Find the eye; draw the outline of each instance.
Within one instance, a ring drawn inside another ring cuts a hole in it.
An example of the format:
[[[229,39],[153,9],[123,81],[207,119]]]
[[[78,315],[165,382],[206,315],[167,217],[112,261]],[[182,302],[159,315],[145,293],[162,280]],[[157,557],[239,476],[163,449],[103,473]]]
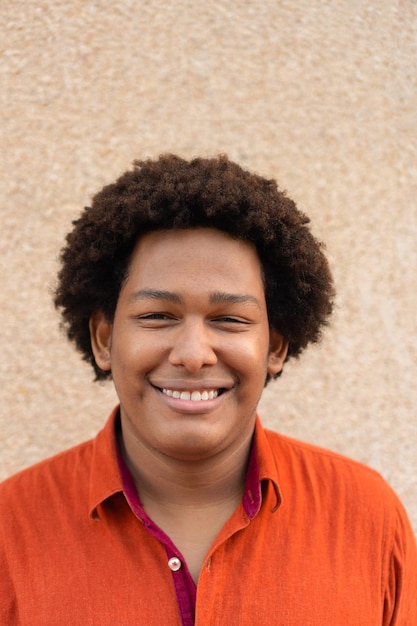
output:
[[[151,312],[153,313],[148,313],[134,316],[133,318],[137,324],[142,327],[149,328],[160,328],[175,323],[176,318],[169,314],[161,312]]]
[[[241,319],[233,317],[227,316],[223,316],[225,317],[216,318],[217,321],[223,321],[227,323],[244,323]]]
[[[167,315],[163,313],[151,313],[144,315],[138,316],[138,319],[153,320],[157,320],[170,319],[170,316]]]
[[[212,319],[212,323],[218,328],[225,331],[230,332],[239,332],[247,329],[251,322],[247,320],[240,317],[234,316],[220,316]]]

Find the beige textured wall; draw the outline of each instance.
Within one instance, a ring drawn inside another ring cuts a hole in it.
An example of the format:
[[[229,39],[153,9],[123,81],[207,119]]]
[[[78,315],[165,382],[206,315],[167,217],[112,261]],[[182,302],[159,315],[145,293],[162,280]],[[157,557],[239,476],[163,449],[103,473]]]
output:
[[[417,422],[416,415],[417,339],[416,334],[417,198],[417,3],[413,0],[282,0],[206,0],[121,0],[115,3],[102,0],[2,0],[0,14],[2,136],[1,140],[0,325],[0,397],[1,477],[94,434],[104,421],[116,398],[110,386],[93,385],[89,370],[61,336],[49,292],[56,270],[56,258],[70,224],[93,193],[128,167],[135,158],[173,151],[185,156],[223,152],[260,173],[275,176],[313,220],[314,232],[326,242],[339,293],[335,320],[320,347],[311,349],[266,391],[261,410],[265,422],[283,432],[338,450],[380,470],[403,498],[417,530]]]

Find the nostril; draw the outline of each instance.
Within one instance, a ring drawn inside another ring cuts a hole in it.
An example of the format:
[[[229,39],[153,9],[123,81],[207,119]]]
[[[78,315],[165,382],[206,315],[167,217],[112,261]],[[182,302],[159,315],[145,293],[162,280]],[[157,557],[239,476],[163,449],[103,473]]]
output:
[[[205,342],[189,339],[186,341],[181,341],[175,344],[172,348],[169,359],[172,365],[181,365],[188,369],[193,370],[199,369],[205,365],[214,365],[217,361],[217,356],[211,345]]]

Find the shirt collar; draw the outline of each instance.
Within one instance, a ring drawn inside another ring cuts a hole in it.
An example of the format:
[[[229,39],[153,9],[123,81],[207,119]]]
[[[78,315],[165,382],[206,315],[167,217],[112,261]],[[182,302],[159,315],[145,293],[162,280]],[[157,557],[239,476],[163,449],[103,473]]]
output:
[[[117,458],[117,438],[116,433],[119,417],[119,407],[117,406],[112,412],[104,427],[97,435],[93,441],[93,452],[90,476],[89,503],[89,513],[91,518],[95,519],[99,519],[99,509],[101,504],[110,497],[117,493],[123,492],[123,484],[119,469]]]
[[[272,508],[272,512],[275,512],[280,506],[282,501],[281,490],[279,484],[278,470],[275,456],[271,448],[266,432],[261,423],[258,414],[256,418],[255,435],[254,440],[258,462],[258,468],[259,484],[266,483],[271,484],[273,489],[275,502]]]
[[[93,454],[90,477],[89,508],[90,518],[99,519],[99,506],[111,496],[124,491],[122,472],[118,460],[118,448],[116,431],[118,427],[119,415],[118,405],[112,412],[106,424],[93,441]],[[281,503],[281,495],[279,486],[277,466],[266,433],[261,424],[259,417],[257,415],[251,454],[249,460],[244,492],[242,502],[247,515],[251,520],[258,512],[262,503],[262,494],[261,487],[263,483],[271,483],[273,490],[275,503],[271,511],[276,511]],[[123,471],[129,470],[125,467]]]

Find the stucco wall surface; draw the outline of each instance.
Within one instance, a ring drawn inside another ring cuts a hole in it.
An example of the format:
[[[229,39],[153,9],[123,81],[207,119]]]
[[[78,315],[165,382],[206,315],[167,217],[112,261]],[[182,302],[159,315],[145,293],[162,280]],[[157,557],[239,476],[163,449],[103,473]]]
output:
[[[311,217],[314,233],[326,243],[338,290],[337,311],[321,345],[308,350],[298,362],[288,365],[283,376],[266,390],[260,407],[264,423],[283,432],[339,451],[379,469],[401,496],[417,530],[417,422],[416,415],[417,343],[416,323],[417,219],[417,5],[415,1],[271,0],[143,1],[65,0],[3,0],[0,9],[1,89],[0,332],[0,478],[93,435],[99,429],[116,400],[112,387],[93,384],[92,374],[60,332],[50,295],[65,234],[93,193],[132,165],[132,160],[172,150],[183,156],[210,155],[225,152],[243,165],[277,180]]]

